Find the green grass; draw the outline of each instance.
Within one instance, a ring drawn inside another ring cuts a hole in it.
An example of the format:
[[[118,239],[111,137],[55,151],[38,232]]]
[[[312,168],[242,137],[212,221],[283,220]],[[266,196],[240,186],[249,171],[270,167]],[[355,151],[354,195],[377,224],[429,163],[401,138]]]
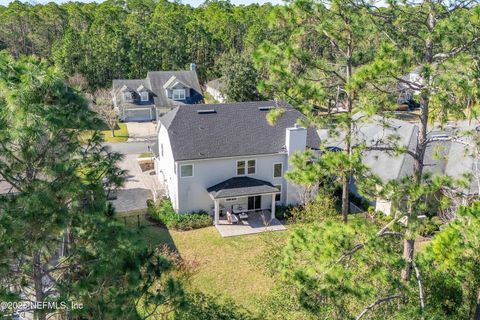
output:
[[[289,231],[263,233],[238,237],[222,238],[214,226],[210,227],[188,231],[178,231],[168,230],[152,225],[142,217],[140,232],[152,246],[168,245],[173,249],[178,251],[183,259],[192,260],[198,262],[198,268],[188,285],[190,289],[197,290],[221,298],[228,298],[232,299],[242,306],[252,311],[258,311],[258,301],[268,296],[274,284],[274,279],[267,274],[259,262],[267,249],[267,241],[273,238],[277,241],[284,241],[289,236]],[[137,227],[137,217],[128,217],[127,224]],[[123,221],[123,217],[118,220]]]
[[[115,134],[115,137],[112,137],[111,131],[107,128],[102,128],[101,133],[105,142],[115,143],[118,142],[125,142],[128,140],[129,136],[127,127],[125,123],[118,123],[116,130],[114,130]],[[82,139],[85,141],[89,139],[92,133],[91,132],[87,132],[83,135]]]
[[[151,152],[145,152],[140,154],[139,153],[138,158],[144,158],[153,157],[153,153]]]
[[[103,137],[106,142],[126,142],[129,136],[126,124],[124,123],[118,123],[118,127],[117,128],[114,132],[115,132],[115,137],[112,137],[111,131],[109,130],[105,130],[101,131]]]

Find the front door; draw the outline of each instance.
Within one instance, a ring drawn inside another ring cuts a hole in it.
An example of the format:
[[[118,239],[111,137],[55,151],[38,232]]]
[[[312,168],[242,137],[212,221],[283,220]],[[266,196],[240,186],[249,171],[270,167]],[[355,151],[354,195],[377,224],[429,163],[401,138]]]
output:
[[[250,196],[252,197],[248,197],[248,210],[257,210],[261,208],[261,196]]]

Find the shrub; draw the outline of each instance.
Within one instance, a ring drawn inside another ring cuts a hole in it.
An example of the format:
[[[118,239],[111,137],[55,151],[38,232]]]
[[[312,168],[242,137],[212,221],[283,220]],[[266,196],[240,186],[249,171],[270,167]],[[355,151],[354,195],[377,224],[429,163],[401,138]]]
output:
[[[320,221],[337,216],[337,212],[335,208],[335,200],[331,197],[320,193],[316,196],[315,200],[301,207],[295,207],[292,211],[291,222],[298,223],[311,223]]]
[[[294,207],[295,206],[289,205],[288,206],[282,205],[279,205],[275,206],[275,215],[277,219],[282,220],[286,220],[291,218],[292,216],[292,211]]]
[[[212,219],[205,211],[191,212],[193,213],[177,214],[174,210],[171,201],[168,199],[162,199],[159,203],[147,202],[147,213],[153,220],[164,223],[166,227],[176,230],[180,230],[182,231],[196,229],[209,226],[212,224]]]
[[[433,236],[436,232],[440,230],[440,227],[442,224],[441,220],[437,217],[434,217],[430,218],[425,218],[423,222],[419,225],[418,232],[421,236],[428,237]]]
[[[370,205],[369,201],[352,193],[350,193],[349,196],[349,200],[362,210],[366,211],[369,209]]]

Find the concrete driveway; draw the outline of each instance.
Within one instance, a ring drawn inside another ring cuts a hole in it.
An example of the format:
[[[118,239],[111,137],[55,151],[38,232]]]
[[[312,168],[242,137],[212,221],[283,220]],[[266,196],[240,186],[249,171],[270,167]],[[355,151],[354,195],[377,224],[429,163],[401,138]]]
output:
[[[128,141],[144,141],[149,140],[154,137],[155,137],[156,133],[156,124],[152,122],[126,122],[127,130],[128,128],[129,137]]]
[[[121,189],[117,190],[117,199],[112,201],[111,201],[118,213],[134,210],[146,208],[146,200],[154,198],[153,197],[152,189],[158,196],[164,192],[158,180],[156,175],[150,175],[154,170],[142,172],[137,160],[138,155],[134,154],[130,154],[125,156],[124,160],[119,164],[122,169],[128,170],[127,175],[127,179],[124,186]]]

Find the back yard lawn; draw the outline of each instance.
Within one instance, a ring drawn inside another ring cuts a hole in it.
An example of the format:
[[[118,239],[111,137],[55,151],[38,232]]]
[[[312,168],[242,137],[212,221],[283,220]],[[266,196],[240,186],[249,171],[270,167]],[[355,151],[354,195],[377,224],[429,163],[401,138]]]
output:
[[[153,246],[167,244],[172,248],[177,250],[184,259],[196,260],[199,266],[189,285],[194,289],[219,298],[230,298],[240,305],[251,311],[259,311],[259,300],[268,296],[274,285],[274,279],[267,275],[259,260],[265,255],[269,241],[286,241],[289,231],[271,232],[238,237],[222,238],[214,226],[185,232],[172,231],[150,225],[148,221],[142,220],[139,231]],[[137,218],[133,217],[127,223],[137,227]]]

